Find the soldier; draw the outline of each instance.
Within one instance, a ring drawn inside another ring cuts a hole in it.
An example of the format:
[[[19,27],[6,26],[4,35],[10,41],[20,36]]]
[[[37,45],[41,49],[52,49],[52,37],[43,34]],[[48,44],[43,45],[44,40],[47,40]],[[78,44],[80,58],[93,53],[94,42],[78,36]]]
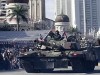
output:
[[[50,31],[44,40],[45,41],[49,42],[51,39],[54,39],[54,35],[56,35],[51,31]]]
[[[49,36],[52,38],[54,38],[54,34],[55,35],[51,30],[48,35]]]
[[[54,40],[58,40],[56,41],[61,40],[61,36],[58,30],[55,32],[54,39]]]

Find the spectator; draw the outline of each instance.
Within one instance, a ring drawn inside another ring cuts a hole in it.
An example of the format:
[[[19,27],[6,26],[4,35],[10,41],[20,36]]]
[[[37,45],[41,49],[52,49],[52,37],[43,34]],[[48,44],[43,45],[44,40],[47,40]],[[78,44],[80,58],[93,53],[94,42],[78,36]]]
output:
[[[2,70],[4,66],[4,62],[3,57],[0,51],[0,70]]]

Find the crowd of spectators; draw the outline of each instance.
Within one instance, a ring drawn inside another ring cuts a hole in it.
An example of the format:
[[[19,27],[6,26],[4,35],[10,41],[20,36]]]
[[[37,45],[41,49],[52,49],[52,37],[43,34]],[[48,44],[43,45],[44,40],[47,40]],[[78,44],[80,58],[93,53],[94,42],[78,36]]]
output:
[[[11,48],[1,48],[0,51],[0,70],[10,70],[19,69],[23,68],[21,64],[19,59],[18,58],[19,55],[24,53],[25,52],[31,51],[34,49],[31,47],[23,47],[15,48],[17,47],[13,47]]]

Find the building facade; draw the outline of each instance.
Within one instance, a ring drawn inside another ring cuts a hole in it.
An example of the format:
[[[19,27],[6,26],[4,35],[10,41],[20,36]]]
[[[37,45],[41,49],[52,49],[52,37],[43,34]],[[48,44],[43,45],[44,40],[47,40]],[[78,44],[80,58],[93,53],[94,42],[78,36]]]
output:
[[[29,20],[30,25],[34,28],[32,29],[42,29],[40,28],[44,26],[41,26],[45,24],[44,23],[43,19],[45,19],[45,0],[29,0],[29,14],[30,22]]]
[[[17,23],[16,16],[13,17],[12,20],[10,20],[11,16],[7,16],[14,11],[11,10],[17,6],[15,5],[19,6],[23,6],[23,8],[24,8],[27,10],[27,14],[25,15],[28,19],[28,7],[29,9],[28,2],[30,0],[6,0],[6,7],[5,5],[6,11],[6,22],[16,30],[17,30]],[[29,28],[29,27],[26,22],[25,22],[22,20],[21,19],[19,23],[20,25],[19,31],[20,29],[20,31],[23,30],[28,30]]]
[[[52,27],[54,23],[52,20],[46,18],[45,15],[45,0],[29,0],[29,9],[30,7],[29,11],[30,25],[34,28],[32,29],[38,30],[36,29],[42,30],[43,29],[47,29],[51,28]],[[50,26],[51,26],[51,27],[50,27]]]
[[[16,5],[23,5],[26,9],[27,7],[28,12],[28,16],[26,17],[29,19],[28,26],[26,22],[20,21],[20,30],[29,30],[40,29],[38,30],[45,29],[49,29],[54,25],[54,21],[51,20],[46,18],[45,15],[45,0],[0,0],[0,6],[2,6],[0,9],[2,8],[2,11],[5,11],[5,17],[2,19],[5,21],[6,19],[6,23],[15,28],[16,30],[16,23],[17,25],[16,18],[15,16],[10,22],[9,18],[10,20],[10,16],[7,16],[8,14],[12,12],[12,10],[8,8],[13,8],[15,4]],[[5,25],[3,23],[1,24]],[[4,22],[2,21],[0,21],[2,22]]]
[[[68,0],[56,0],[56,12],[57,10],[56,15],[62,14],[61,13],[63,12],[65,15],[67,12],[67,8],[66,10],[67,6],[67,3],[66,5],[67,1]]]
[[[2,28],[4,21],[5,23],[6,13],[6,9],[5,8],[6,4],[6,0],[0,0],[0,25]]]
[[[65,14],[69,16],[70,21],[70,25],[75,26],[85,35],[91,33],[89,32],[96,31],[97,32],[99,28],[100,23],[99,18],[100,20],[100,0],[62,0],[65,1],[61,3],[63,3],[64,10],[63,8],[64,14]],[[60,3],[61,0],[56,0],[56,5],[57,3],[56,8],[56,13],[57,11],[56,15],[58,15],[60,11],[59,10],[61,6],[60,5],[61,1]]]
[[[98,3],[100,3],[100,1],[98,0],[79,0],[79,5],[80,9],[79,7],[80,16],[79,14],[80,22],[80,29],[85,28],[81,31],[84,32],[84,35],[88,35],[89,33],[93,33],[94,31],[97,32],[99,28],[99,22],[98,24],[99,17],[98,17],[100,13],[98,10],[99,6]]]
[[[6,0],[0,0],[0,16],[5,16],[6,15],[6,11],[5,7],[6,3]]]
[[[29,0],[29,9],[30,7],[29,12],[29,16],[32,21],[37,21],[45,19],[45,0]]]

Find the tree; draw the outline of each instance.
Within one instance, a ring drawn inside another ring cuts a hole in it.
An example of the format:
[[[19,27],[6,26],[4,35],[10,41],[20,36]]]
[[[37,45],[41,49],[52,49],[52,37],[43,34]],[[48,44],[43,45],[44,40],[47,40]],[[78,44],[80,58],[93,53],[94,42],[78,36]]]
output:
[[[10,16],[10,20],[9,18],[10,22],[13,18],[16,18],[17,26],[17,31],[19,31],[19,28],[20,24],[19,24],[22,19],[23,21],[28,23],[28,19],[26,15],[27,15],[27,9],[22,6],[24,5],[14,5],[16,6],[12,8],[8,8],[12,10],[12,13],[10,13],[6,16]]]
[[[72,34],[77,32],[78,30],[78,29],[73,27],[69,27],[68,30],[68,32]]]

